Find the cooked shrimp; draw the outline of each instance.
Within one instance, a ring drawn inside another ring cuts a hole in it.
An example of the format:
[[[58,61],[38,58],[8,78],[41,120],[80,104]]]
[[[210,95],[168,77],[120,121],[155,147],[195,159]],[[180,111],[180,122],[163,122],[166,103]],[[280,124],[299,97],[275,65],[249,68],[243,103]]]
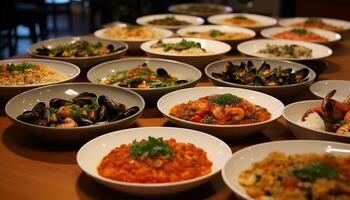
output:
[[[346,135],[350,135],[350,122],[348,123],[344,125],[343,125],[337,129],[336,133],[339,134]]]
[[[215,106],[212,111],[213,114],[215,118],[219,119],[220,120],[225,118],[226,117],[225,114],[223,107],[219,106]]]
[[[350,123],[350,110],[348,111],[347,112],[344,117],[344,119],[346,123]]]
[[[60,116],[65,117],[70,117],[71,115],[71,113],[72,109],[68,106],[61,106],[58,110],[58,114],[59,112]]]
[[[235,107],[226,106],[225,108],[225,112],[230,118],[230,120],[237,121],[238,121],[242,120],[245,116],[245,111],[243,109]]]
[[[78,126],[76,122],[71,118],[68,117],[64,119],[63,123],[57,125],[56,127],[63,128],[71,128],[76,127]]]

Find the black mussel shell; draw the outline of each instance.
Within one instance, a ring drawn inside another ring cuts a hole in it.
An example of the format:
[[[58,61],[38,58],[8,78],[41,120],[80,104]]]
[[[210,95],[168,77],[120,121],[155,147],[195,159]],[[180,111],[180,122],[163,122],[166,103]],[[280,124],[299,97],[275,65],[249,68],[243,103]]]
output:
[[[46,104],[44,102],[40,102],[38,103],[34,106],[32,110],[37,112],[41,115],[44,115],[45,113],[46,108],[45,110]]]
[[[254,65],[252,61],[250,59],[249,61],[248,59],[247,64],[248,69],[250,69],[254,67]]]
[[[256,75],[257,70],[255,69],[257,68],[251,68],[246,74],[243,79],[243,82],[246,84],[250,84],[248,83],[252,82]]]
[[[289,76],[287,78],[286,83],[289,84],[295,84],[297,82],[296,79],[296,74],[294,73],[293,73],[289,74]]]
[[[33,124],[36,120],[40,118],[40,114],[38,112],[34,111],[26,111],[24,112],[16,118],[19,120],[27,123]]]
[[[266,80],[265,81],[264,85],[269,86],[278,86],[282,84],[283,82],[283,80],[275,74],[273,74],[271,78],[270,76],[270,79]]]
[[[33,124],[41,126],[48,126],[49,124],[49,120],[48,122],[47,118],[41,118],[37,119],[37,120],[33,122]]]
[[[105,121],[107,119],[107,115],[108,115],[106,106],[102,105],[96,110],[96,116],[94,120],[94,122],[98,122]]]
[[[107,49],[109,52],[110,53],[114,52],[115,50],[113,45],[112,44],[108,44],[110,45],[107,45]]]
[[[260,67],[259,68],[257,72],[257,74],[261,75],[265,75],[270,74],[271,70],[271,68],[269,64],[268,64],[264,61]]]
[[[166,70],[162,68],[158,68],[156,71],[157,76],[161,77],[165,79],[171,78],[167,71]]]
[[[88,119],[79,117],[75,117],[74,120],[78,125],[79,126],[87,126],[93,124],[93,122]]]
[[[57,98],[53,98],[49,103],[50,107],[58,109],[59,108],[62,106],[73,103],[71,102],[63,99]]]
[[[287,68],[285,69],[281,69],[279,72],[280,75],[283,76],[289,76],[290,73],[292,73],[292,69],[291,68]]]
[[[125,109],[125,105],[121,103],[117,103],[107,96],[103,95],[102,95],[98,98],[98,102],[100,106],[102,105],[106,106],[106,108],[109,114],[113,116],[117,116],[118,114],[123,112]]]
[[[296,81],[299,82],[301,81],[308,76],[309,72],[310,71],[306,68],[302,68],[304,69],[301,69],[295,72],[296,76]]]
[[[177,80],[175,81],[176,85],[178,85],[188,83],[188,81],[186,80]]]
[[[263,86],[264,84],[264,80],[259,76],[255,76],[252,82],[253,85],[258,86]]]
[[[44,46],[40,47],[42,48],[37,48],[36,50],[36,54],[47,56],[51,53],[51,50]]]
[[[126,118],[133,115],[137,113],[140,109],[138,106],[134,106],[130,108],[121,113],[116,117],[111,121],[115,121]]]
[[[72,99],[73,103],[78,105],[82,107],[83,106],[87,104],[89,105],[92,104],[93,100],[97,98],[97,95],[93,93],[85,92],[82,93]]]

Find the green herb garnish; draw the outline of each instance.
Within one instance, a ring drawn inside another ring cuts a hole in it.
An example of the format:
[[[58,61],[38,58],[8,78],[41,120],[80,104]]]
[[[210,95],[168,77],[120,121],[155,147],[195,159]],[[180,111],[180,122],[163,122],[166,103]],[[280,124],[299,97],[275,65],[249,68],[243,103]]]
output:
[[[317,18],[311,17],[312,18],[308,18],[303,22],[306,23],[313,23],[320,20],[321,19]]]
[[[238,97],[234,95],[227,93],[226,94],[222,94],[218,95],[210,96],[208,100],[209,102],[214,103],[220,105],[229,105],[236,104],[240,103],[241,99]]]
[[[24,62],[23,63],[16,65],[12,63],[7,64],[7,70],[11,72],[16,71],[23,71],[25,70],[34,68],[35,65],[33,64],[28,63]]]
[[[71,111],[71,116],[74,117],[86,118],[87,117],[86,114],[84,114],[82,109],[79,105],[73,104],[70,105]]]
[[[338,172],[337,170],[324,163],[320,161],[315,161],[311,163],[304,166],[300,168],[295,168],[291,170],[291,174],[295,176],[299,177],[304,180],[313,182],[318,179],[321,178],[325,178],[329,179],[334,178],[337,176]]]
[[[247,19],[247,17],[240,15],[238,15],[233,17],[236,19]]]
[[[304,35],[308,33],[309,32],[305,29],[299,28],[295,28],[290,31],[299,35]]]
[[[212,37],[222,36],[226,34],[218,30],[214,29],[212,30],[210,30],[209,35]]]
[[[148,156],[154,157],[165,156],[169,159],[172,159],[173,155],[172,149],[171,149],[169,145],[164,142],[162,138],[160,138],[148,137],[148,140],[143,140],[139,142],[135,140],[132,142],[130,152],[130,156],[136,158],[138,158]]]

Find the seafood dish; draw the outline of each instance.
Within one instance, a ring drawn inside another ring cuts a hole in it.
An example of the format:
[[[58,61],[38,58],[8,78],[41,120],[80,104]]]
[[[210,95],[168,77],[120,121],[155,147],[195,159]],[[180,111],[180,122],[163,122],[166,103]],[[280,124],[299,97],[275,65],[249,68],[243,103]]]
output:
[[[212,75],[214,78],[218,78],[225,81],[238,84],[258,86],[276,86],[289,85],[306,82],[308,79],[309,70],[306,67],[296,71],[294,71],[290,68],[283,68],[279,67],[272,69],[270,65],[264,61],[260,66],[255,66],[252,61],[249,60],[248,62],[242,62],[238,65],[233,64],[232,62],[228,62],[225,66],[225,71],[218,73],[213,71]]]
[[[146,22],[151,25],[170,26],[178,26],[187,25],[191,25],[191,23],[183,20],[179,20],[177,19],[173,16],[167,16],[167,17],[159,19],[154,19],[150,21]]]
[[[332,98],[336,92],[336,90],[333,90],[327,94],[321,103],[320,107],[314,107],[307,110],[302,117],[300,125],[314,129],[325,131],[333,132],[340,135],[346,135],[350,136],[350,95],[348,95],[346,99],[342,102],[336,100]]]
[[[337,31],[345,29],[343,28],[345,27],[337,26],[330,24],[319,18],[308,18],[303,21],[304,22],[300,22],[296,23],[290,25],[293,27],[306,28],[316,28],[328,30],[333,31]]]
[[[55,70],[44,64],[34,64],[25,62],[21,62],[23,63],[17,64],[9,63],[0,65],[0,86],[24,86],[41,84],[52,83],[68,79],[67,75],[59,71]]]
[[[129,25],[130,26],[125,26],[119,27],[121,26],[108,27],[103,31],[102,35],[106,37],[124,40],[130,40],[151,39],[155,39],[164,37],[163,33],[161,33],[157,31],[150,27],[143,26]]]
[[[293,29],[286,31],[281,32],[273,35],[274,38],[283,39],[295,40],[308,41],[312,42],[315,41],[319,42],[322,41],[324,42],[329,40],[329,39],[325,37],[315,33],[310,30],[309,30],[302,28],[293,28]]]
[[[330,200],[330,199],[337,200],[349,199],[349,192],[350,178],[349,174],[350,164],[350,156],[345,156],[335,155],[328,153],[318,154],[314,153],[292,154],[288,154],[278,151],[274,151],[269,153],[266,157],[259,161],[254,163],[239,174],[238,181],[240,185],[242,185],[249,196],[255,199],[269,199],[288,200],[292,199],[305,200],[309,199]]]
[[[203,13],[208,14],[224,12],[225,10],[221,7],[216,5],[206,4],[190,4],[187,6],[181,6],[177,7],[175,11],[181,13]]]
[[[125,47],[120,47],[116,49],[114,47],[112,44],[110,44],[106,46],[101,43],[102,42],[91,43],[87,41],[81,41],[80,40],[64,45],[60,45],[50,48],[44,46],[35,50],[34,54],[47,56],[50,57],[85,57],[102,56],[106,55],[125,49]]]
[[[151,49],[152,49],[158,52],[163,52],[179,54],[196,54],[200,55],[202,54],[206,54],[211,53],[205,50],[207,49],[202,48],[202,47],[201,43],[184,39],[179,42],[175,43],[165,43],[161,40],[151,45]]]
[[[186,36],[191,37],[209,39],[226,40],[231,39],[232,41],[232,39],[236,40],[245,39],[252,37],[252,35],[246,33],[240,32],[223,32],[219,30],[215,29],[211,29],[211,30],[203,32],[187,32]]]
[[[235,25],[252,26],[254,26],[260,24],[259,22],[255,20],[242,15],[237,15],[226,19],[224,19],[224,22],[229,23]]]
[[[271,113],[267,111],[267,109],[260,106],[252,103],[247,100],[234,95],[229,93],[224,94],[215,94],[203,97],[196,100],[191,100],[187,103],[183,103],[173,106],[170,110],[169,115],[178,118],[188,121],[192,122],[208,124],[219,125],[229,125],[246,124],[250,124],[257,123],[269,120],[271,117]]]
[[[293,58],[311,58],[312,56],[312,49],[299,45],[292,44],[292,45],[285,44],[285,45],[268,44],[267,43],[266,48],[258,50],[258,52],[256,53],[263,54],[264,54],[270,57],[274,57]]]
[[[102,125],[123,119],[131,116],[137,113],[141,109],[137,106],[135,106],[128,108],[123,104],[115,101],[108,96],[102,95],[98,97],[97,94],[86,92],[81,93],[70,101],[65,99],[55,98],[51,99],[48,105],[44,102],[37,103],[31,110],[23,112],[21,115],[17,116],[17,119],[23,122],[40,126],[63,128],[70,128],[93,125]]]
[[[131,144],[123,144],[115,148],[103,158],[97,168],[98,173],[103,177],[118,181],[140,183],[165,183],[182,181],[192,179],[209,174],[213,164],[207,157],[207,153],[202,149],[190,143],[186,143],[178,142],[173,138],[165,140],[162,138],[147,137],[149,138],[138,141],[134,140]]]
[[[99,80],[98,79],[99,83],[109,85],[117,85],[122,87],[133,88],[156,88],[174,86],[190,82],[187,80],[177,80],[176,76],[171,76],[166,70],[162,68],[158,68],[154,71],[148,67],[146,63],[141,64],[141,65],[134,68],[130,70],[119,71],[106,77]]]

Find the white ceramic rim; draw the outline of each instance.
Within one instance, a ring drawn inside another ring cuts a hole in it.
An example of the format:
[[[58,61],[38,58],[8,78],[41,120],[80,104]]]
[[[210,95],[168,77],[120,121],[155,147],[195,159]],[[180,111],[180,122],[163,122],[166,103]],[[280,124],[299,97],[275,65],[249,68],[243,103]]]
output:
[[[337,30],[336,32],[340,32],[349,30],[350,28],[350,22],[345,20],[337,19],[333,18],[315,17],[293,17],[289,18],[283,18],[278,20],[278,24],[281,26],[286,27],[290,27],[291,23],[290,25],[291,22],[295,23],[298,22],[302,22],[306,20],[308,18],[318,18],[322,20],[329,20],[334,22],[337,24],[331,24],[334,25],[340,25],[337,23],[340,23],[347,26],[345,28],[341,30]]]
[[[275,18],[263,15],[260,15],[248,13],[227,13],[225,14],[221,14],[213,15],[211,16],[207,19],[209,23],[213,24],[224,25],[237,26],[251,28],[261,28],[275,25],[276,23],[277,25],[277,21]],[[236,15],[241,15],[249,17],[247,18],[251,18],[255,19],[261,23],[254,25],[239,25],[222,22],[221,23],[222,19],[231,18],[229,17],[238,16]],[[262,20],[260,20],[256,19],[258,18]]]
[[[320,80],[322,81],[318,81],[314,82],[311,86],[310,84],[309,91],[310,89],[311,93],[318,97],[323,98],[325,97],[323,96],[321,96],[317,93],[316,93],[314,88],[318,85],[323,85],[323,83],[327,83],[334,82],[342,83],[350,85],[350,81],[346,80]]]
[[[203,24],[205,21],[202,17],[190,15],[182,14],[166,13],[163,13],[159,14],[155,14],[143,16],[136,19],[136,23],[140,25],[146,26],[159,27],[169,29],[177,29],[188,26],[194,26]],[[161,19],[171,16],[177,18],[183,18],[182,20],[192,23],[189,25],[167,26],[168,25],[157,25],[149,24],[148,22],[153,19]]]

